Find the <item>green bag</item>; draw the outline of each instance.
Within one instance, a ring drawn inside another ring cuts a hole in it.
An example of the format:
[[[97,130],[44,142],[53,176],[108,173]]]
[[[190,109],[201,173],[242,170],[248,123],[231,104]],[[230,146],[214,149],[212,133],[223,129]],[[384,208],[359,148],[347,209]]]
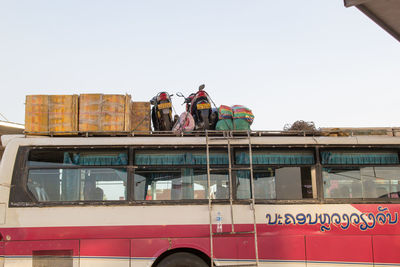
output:
[[[249,124],[248,120],[244,119],[235,119],[233,120],[234,130],[250,130],[250,122]]]
[[[226,131],[233,130],[233,123],[231,119],[222,119],[218,120],[218,121],[216,125],[216,130],[222,131]]]

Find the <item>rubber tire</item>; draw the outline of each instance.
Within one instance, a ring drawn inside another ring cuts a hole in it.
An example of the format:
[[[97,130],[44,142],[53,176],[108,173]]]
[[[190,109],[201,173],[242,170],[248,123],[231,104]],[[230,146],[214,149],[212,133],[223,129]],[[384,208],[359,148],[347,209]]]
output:
[[[210,129],[209,118],[209,114],[210,114],[209,110],[202,110],[200,116],[201,114],[201,117],[203,124],[202,130],[208,130]]]
[[[152,110],[152,119],[154,131],[158,131],[160,130],[158,119],[157,119],[155,107],[153,107]]]
[[[161,131],[170,131],[172,130],[172,126],[171,121],[169,114],[162,114],[161,121]]]
[[[203,259],[196,255],[191,253],[185,252],[178,252],[168,256],[162,260],[157,264],[157,267],[209,267],[209,263],[208,265]]]

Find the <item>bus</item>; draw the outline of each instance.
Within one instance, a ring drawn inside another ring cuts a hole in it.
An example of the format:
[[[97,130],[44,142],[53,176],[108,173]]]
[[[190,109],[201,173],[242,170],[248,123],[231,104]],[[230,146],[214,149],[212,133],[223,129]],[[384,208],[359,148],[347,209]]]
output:
[[[100,137],[2,136],[2,143],[5,148],[0,167],[0,267],[77,267],[102,266],[135,267],[278,266],[400,266],[400,227],[399,223],[400,201],[400,137],[390,136],[295,136],[251,132],[247,136],[235,135],[132,136]]]

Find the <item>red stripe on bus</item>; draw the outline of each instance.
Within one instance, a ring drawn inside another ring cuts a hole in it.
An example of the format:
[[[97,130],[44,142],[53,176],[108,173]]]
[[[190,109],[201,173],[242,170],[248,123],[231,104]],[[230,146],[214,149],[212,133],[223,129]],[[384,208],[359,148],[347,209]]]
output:
[[[80,241],[80,256],[87,256],[94,257],[92,256],[111,257],[130,257],[130,244],[131,240],[129,239],[84,239]]]
[[[306,248],[307,260],[312,261],[324,261],[355,262],[373,262],[372,243],[371,236],[306,236]]]
[[[4,228],[0,231],[5,241],[0,243],[4,247],[0,252],[4,251],[4,255],[28,256],[33,254],[33,251],[46,251],[55,250],[66,251],[71,250],[73,256],[94,257],[141,257],[154,258],[169,249],[180,248],[193,248],[209,254],[209,225],[170,225],[168,226],[108,226],[17,228]],[[307,231],[300,225],[277,225],[273,226],[263,225],[258,225],[258,233],[259,255],[261,259],[270,260],[319,261],[370,262],[375,258],[375,262],[388,263],[400,263],[400,235],[388,232],[383,235],[372,235],[373,231],[362,231],[358,229],[324,232],[317,231],[318,227],[306,226]],[[249,259],[254,258],[254,239],[252,234],[232,236],[216,236],[214,240],[214,250],[216,258],[235,259]],[[237,225],[236,231],[251,230],[252,225]],[[224,225],[224,231],[228,231],[231,225]],[[380,226],[384,229],[388,229],[389,227]]]

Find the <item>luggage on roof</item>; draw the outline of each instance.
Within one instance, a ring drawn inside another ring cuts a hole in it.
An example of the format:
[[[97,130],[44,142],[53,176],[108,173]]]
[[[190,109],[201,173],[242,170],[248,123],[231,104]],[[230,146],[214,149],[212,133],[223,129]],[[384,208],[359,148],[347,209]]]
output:
[[[29,134],[48,135],[76,135],[80,132],[89,132],[105,134],[110,133],[123,133],[135,131],[142,133],[149,133],[151,129],[150,122],[150,102],[132,102],[131,95],[103,94],[81,94],[80,96],[76,95],[30,95],[26,96],[25,128],[25,132]]]
[[[78,112],[78,95],[26,95],[25,122],[25,131],[28,133],[33,133],[44,134],[48,132],[61,132],[68,133],[77,132],[78,128],[77,120]]]

